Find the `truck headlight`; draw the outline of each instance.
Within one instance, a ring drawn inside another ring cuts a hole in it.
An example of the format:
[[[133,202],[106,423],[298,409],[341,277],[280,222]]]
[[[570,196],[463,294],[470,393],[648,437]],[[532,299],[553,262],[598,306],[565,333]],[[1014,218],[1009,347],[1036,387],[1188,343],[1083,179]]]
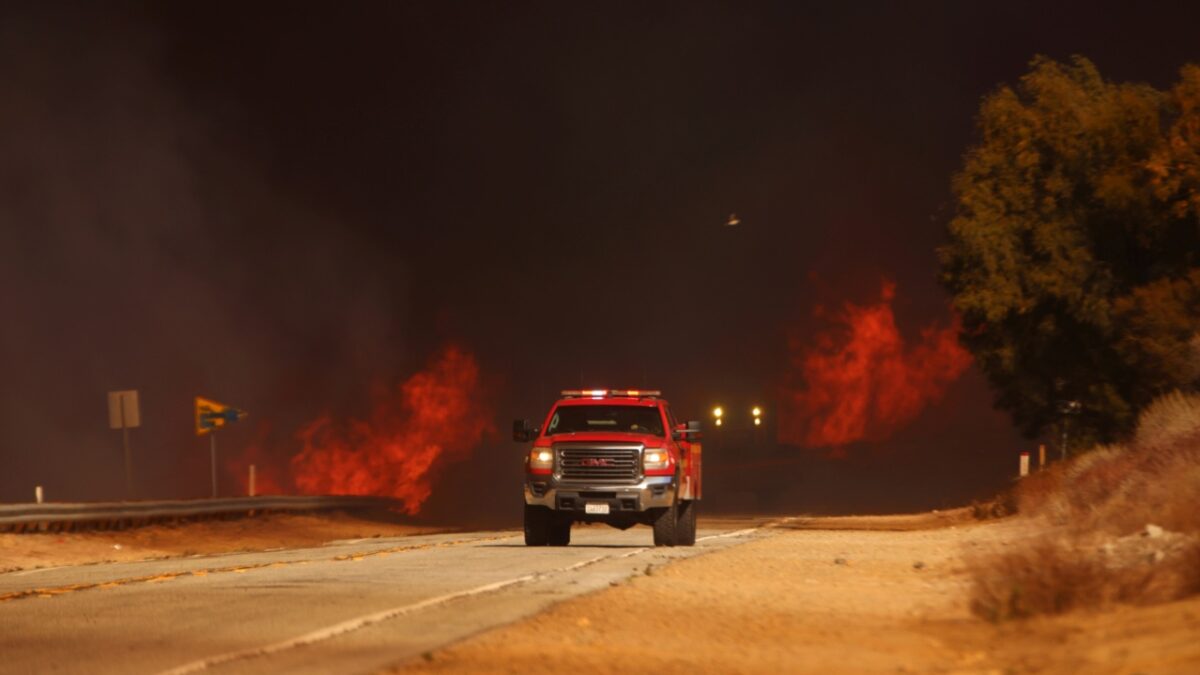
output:
[[[645,470],[656,470],[669,468],[670,464],[670,454],[664,449],[646,449],[643,455],[643,465]]]
[[[553,468],[554,454],[552,450],[547,448],[534,448],[531,452],[529,458],[529,466],[530,470],[548,471]]]

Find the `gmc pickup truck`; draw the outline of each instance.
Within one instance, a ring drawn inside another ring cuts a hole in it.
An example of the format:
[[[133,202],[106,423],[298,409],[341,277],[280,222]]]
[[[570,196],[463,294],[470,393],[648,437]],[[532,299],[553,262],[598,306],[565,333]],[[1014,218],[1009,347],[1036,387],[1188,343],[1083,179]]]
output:
[[[526,420],[514,420],[513,437],[516,442],[533,444],[525,455],[524,508],[524,535],[527,546],[568,546],[573,522],[601,522],[623,530],[638,524],[651,525],[655,546],[694,545],[696,537],[696,510],[702,494],[700,422],[677,423],[669,406],[658,391],[634,390],[564,390],[539,427]]]

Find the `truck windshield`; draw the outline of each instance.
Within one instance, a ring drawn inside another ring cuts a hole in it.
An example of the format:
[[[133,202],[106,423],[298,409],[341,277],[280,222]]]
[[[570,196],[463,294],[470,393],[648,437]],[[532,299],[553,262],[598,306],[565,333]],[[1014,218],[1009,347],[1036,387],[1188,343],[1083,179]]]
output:
[[[664,431],[661,415],[657,407],[608,405],[583,405],[579,406],[558,406],[545,431],[546,436],[561,434],[583,432],[613,432],[643,434],[663,437]]]

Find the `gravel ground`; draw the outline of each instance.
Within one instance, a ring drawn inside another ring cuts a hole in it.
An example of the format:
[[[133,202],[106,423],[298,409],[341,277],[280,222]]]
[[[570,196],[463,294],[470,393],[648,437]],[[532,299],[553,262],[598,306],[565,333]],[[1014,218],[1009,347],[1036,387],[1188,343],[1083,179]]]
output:
[[[407,664],[394,672],[601,673],[707,673],[850,672],[993,673],[1027,672],[1200,673],[1200,601],[1049,618],[994,627],[969,615],[964,555],[999,548],[1036,533],[1036,524],[1021,519],[975,524],[941,513],[922,518],[795,519],[776,528],[774,535],[723,551],[654,568],[618,586],[566,602],[527,621],[496,630]]]

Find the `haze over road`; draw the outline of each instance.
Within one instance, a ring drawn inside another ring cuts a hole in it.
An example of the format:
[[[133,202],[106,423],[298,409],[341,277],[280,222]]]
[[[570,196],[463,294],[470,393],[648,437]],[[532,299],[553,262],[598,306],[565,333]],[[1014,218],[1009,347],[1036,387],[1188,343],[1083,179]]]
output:
[[[619,531],[603,527],[576,527],[571,547],[528,548],[515,532],[483,532],[337,542],[323,547],[127,563],[75,566],[22,571],[0,575],[0,643],[4,673],[313,672],[372,672],[463,637],[533,614],[560,600],[601,588],[670,560],[697,555],[761,536],[760,521],[716,521],[702,523],[696,548],[653,548],[647,528]]]

